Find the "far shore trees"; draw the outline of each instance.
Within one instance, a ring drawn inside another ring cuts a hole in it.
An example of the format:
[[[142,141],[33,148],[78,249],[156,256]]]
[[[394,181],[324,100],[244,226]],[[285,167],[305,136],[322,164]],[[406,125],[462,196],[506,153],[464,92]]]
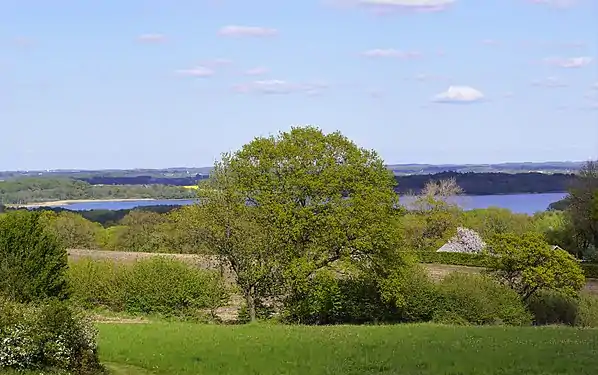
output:
[[[317,271],[338,262],[345,261],[375,270],[387,269],[381,264],[394,256],[397,246],[393,221],[398,201],[394,188],[395,179],[375,152],[360,148],[338,132],[326,134],[314,127],[294,127],[290,131],[274,136],[255,139],[233,154],[227,154],[217,163],[205,189],[199,189],[200,201],[197,216],[205,227],[209,250],[222,258],[235,274],[237,284],[242,290],[251,320],[256,318],[256,307],[265,297],[273,297],[267,291],[274,287],[281,288],[278,297],[306,287],[308,279]],[[394,266],[401,267],[401,260],[393,258]]]

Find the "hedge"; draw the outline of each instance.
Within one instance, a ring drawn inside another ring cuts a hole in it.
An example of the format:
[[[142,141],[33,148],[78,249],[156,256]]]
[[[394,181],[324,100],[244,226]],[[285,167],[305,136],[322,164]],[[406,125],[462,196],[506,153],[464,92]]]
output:
[[[442,252],[441,252],[408,252],[411,254],[416,256],[421,263],[429,263],[464,266],[479,267],[485,267],[485,256],[476,254]],[[584,271],[585,277],[588,278],[598,278],[598,263],[581,263],[580,265]]]

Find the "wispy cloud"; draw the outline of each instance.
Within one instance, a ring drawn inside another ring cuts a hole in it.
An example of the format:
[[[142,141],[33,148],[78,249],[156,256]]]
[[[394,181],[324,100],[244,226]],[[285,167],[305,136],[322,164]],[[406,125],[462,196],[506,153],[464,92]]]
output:
[[[154,33],[148,33],[146,34],[142,34],[137,37],[138,41],[146,43],[161,43],[166,42],[167,38],[164,34]]]
[[[222,36],[239,37],[243,36],[252,37],[265,37],[274,36],[278,34],[278,30],[273,28],[254,26],[245,26],[233,25],[229,25],[221,28],[217,33]]]
[[[412,59],[421,57],[422,53],[415,51],[401,51],[396,49],[388,48],[386,49],[374,49],[368,50],[363,52],[362,55],[366,57],[379,58],[393,58],[408,59]]]
[[[253,67],[255,68],[247,69],[244,73],[244,74],[252,76],[263,75],[268,73],[269,71],[269,69],[264,67]]]
[[[531,82],[532,86],[544,88],[561,88],[569,86],[563,81],[560,78],[553,76],[533,81]]]
[[[202,66],[197,66],[193,68],[177,70],[176,73],[180,74],[180,75],[196,77],[209,77],[215,74],[215,73],[212,69]]]
[[[539,5],[543,5],[556,8],[570,8],[579,4],[579,0],[528,0],[528,2]]]
[[[584,67],[592,63],[593,59],[590,57],[585,56],[583,57],[579,57],[563,58],[553,57],[544,59],[543,62],[548,65],[555,66],[563,68],[579,68]]]
[[[459,104],[463,104],[479,102],[485,99],[484,94],[478,90],[472,87],[468,86],[450,86],[447,90],[434,96],[432,101],[439,103]]]
[[[444,11],[456,3],[456,0],[353,0],[357,5],[374,11],[380,13],[405,12],[435,12]]]
[[[319,94],[323,89],[329,88],[327,84],[318,82],[316,83],[298,83],[275,79],[271,80],[260,80],[234,86],[233,88],[236,92],[243,93],[256,93],[269,95],[276,94],[280,95],[283,94],[302,93],[310,95]]]

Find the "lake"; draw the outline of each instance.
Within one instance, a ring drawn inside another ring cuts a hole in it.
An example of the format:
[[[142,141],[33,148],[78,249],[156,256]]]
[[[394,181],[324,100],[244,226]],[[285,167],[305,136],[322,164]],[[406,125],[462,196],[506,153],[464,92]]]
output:
[[[565,197],[567,193],[549,193],[545,194],[523,194],[501,195],[463,196],[454,198],[456,202],[465,210],[493,207],[505,208],[517,213],[521,213],[532,214],[536,212],[546,210],[551,203],[558,201]],[[75,211],[92,210],[114,210],[131,209],[136,207],[162,205],[185,205],[194,204],[194,200],[134,200],[130,201],[107,201],[70,203],[59,207]],[[401,198],[401,202],[408,203],[409,198]]]

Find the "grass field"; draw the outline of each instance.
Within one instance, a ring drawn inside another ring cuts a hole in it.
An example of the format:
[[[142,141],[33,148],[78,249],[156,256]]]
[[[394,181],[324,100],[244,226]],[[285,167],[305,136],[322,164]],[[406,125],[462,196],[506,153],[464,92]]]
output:
[[[273,375],[302,375],[439,374],[483,375],[488,374],[542,374],[595,374],[598,367],[598,330],[547,327],[543,328],[487,327],[459,327],[428,325],[306,327],[269,325],[219,326],[164,322],[145,324],[100,324],[100,356],[114,374],[132,374]]]

